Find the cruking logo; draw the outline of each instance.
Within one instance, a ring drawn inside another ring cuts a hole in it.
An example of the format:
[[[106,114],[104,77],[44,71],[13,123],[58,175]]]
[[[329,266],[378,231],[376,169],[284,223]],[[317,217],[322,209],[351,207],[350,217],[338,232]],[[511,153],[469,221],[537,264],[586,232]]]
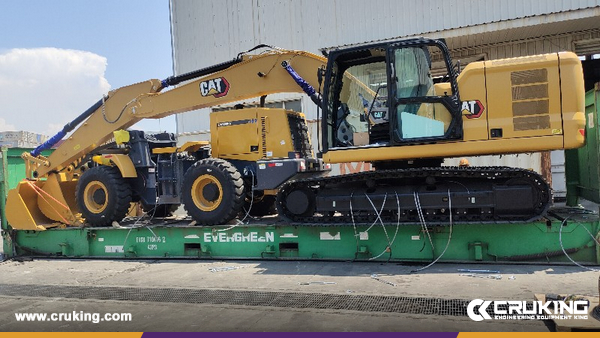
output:
[[[561,301],[485,301],[481,299],[474,299],[467,305],[467,315],[474,321],[479,321],[495,319],[496,320],[533,320],[580,319],[584,320],[588,319],[589,305],[589,300]]]

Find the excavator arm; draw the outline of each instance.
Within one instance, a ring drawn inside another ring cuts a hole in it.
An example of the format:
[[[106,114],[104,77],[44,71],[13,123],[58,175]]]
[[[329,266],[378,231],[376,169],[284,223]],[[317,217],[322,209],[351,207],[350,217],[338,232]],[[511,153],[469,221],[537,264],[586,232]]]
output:
[[[48,226],[65,224],[78,226],[80,222],[77,213],[78,207],[75,198],[79,174],[96,150],[109,142],[115,137],[113,132],[128,128],[143,119],[151,118],[155,119],[193,110],[245,100],[275,93],[296,92],[305,92],[318,102],[314,88],[319,86],[318,72],[325,67],[326,59],[307,52],[273,49],[259,54],[242,53],[234,60],[181,75],[171,77],[162,81],[154,79],[113,90],[66,126],[55,136],[33,151],[22,155],[25,160],[28,179],[20,183],[18,187],[9,192],[7,218],[20,229],[43,230]],[[48,158],[41,155],[42,151],[58,144],[63,141]],[[91,193],[105,189],[102,183],[90,182],[91,186],[96,188]],[[124,155],[114,154],[111,161],[121,159],[127,162]],[[167,87],[184,83],[172,89]],[[128,173],[122,177],[135,177]],[[121,169],[122,165],[115,163]]]
[[[30,154],[23,155],[36,178],[47,176],[50,173],[71,172],[79,165],[79,161],[87,154],[111,139],[114,131],[130,127],[142,119],[150,118],[155,119],[202,108],[225,104],[276,93],[293,92],[305,92],[305,88],[318,88],[318,71],[325,66],[327,59],[307,52],[280,50],[276,49],[257,55],[242,54],[232,61],[161,81],[154,79],[120,88],[111,92],[74,121],[66,125],[62,132]],[[69,132],[69,129],[76,129],[47,159],[39,155],[43,149],[50,148]],[[194,80],[170,90],[164,90],[169,86],[186,80]],[[295,80],[288,71],[289,67],[300,77]],[[304,81],[306,85],[304,89],[296,80]],[[316,95],[313,89],[312,96],[315,101]]]

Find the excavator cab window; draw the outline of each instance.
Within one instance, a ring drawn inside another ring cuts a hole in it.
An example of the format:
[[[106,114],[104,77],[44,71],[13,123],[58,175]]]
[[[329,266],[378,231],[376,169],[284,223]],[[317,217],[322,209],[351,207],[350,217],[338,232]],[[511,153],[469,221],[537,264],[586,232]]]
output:
[[[455,139],[461,136],[458,131],[460,120],[457,104],[458,100],[454,85],[448,86],[443,83],[435,84],[434,75],[439,79],[455,79],[451,74],[450,63],[443,58],[445,53],[436,45],[409,45],[391,49],[391,72],[393,77],[394,93],[392,113],[390,120],[392,144],[434,141],[440,139]]]
[[[382,48],[375,48],[365,51],[360,51],[356,54],[350,53],[341,57],[338,63],[333,64],[330,73],[331,78],[329,91],[327,123],[329,139],[329,144],[333,147],[347,147],[368,145],[370,142],[368,137],[371,126],[380,121],[387,121],[387,101],[388,97],[387,84],[387,69],[386,50]]]
[[[377,44],[361,48],[357,47],[332,52],[326,77],[325,99],[326,123],[323,132],[327,135],[325,149],[332,148],[390,146],[411,143],[434,142],[438,140],[462,138],[462,130],[457,88],[447,49],[441,42],[435,40],[415,39],[392,44]]]

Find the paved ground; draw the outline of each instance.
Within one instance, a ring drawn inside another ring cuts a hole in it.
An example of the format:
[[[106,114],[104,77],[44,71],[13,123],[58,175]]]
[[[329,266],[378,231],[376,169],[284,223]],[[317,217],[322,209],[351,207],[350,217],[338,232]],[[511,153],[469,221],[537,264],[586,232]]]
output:
[[[163,293],[165,288],[225,291],[245,291],[249,294],[265,292],[301,293],[323,295],[324,299],[329,295],[392,296],[439,298],[447,299],[532,300],[534,293],[571,293],[598,296],[598,273],[567,266],[511,265],[474,265],[438,264],[420,273],[410,273],[416,267],[394,264],[337,262],[279,261],[116,261],[94,260],[36,260],[23,262],[9,261],[0,264],[0,295],[3,285],[50,285],[73,286],[73,290],[105,286],[144,289],[151,288]],[[192,304],[188,302],[91,300],[71,299],[34,295],[4,296],[0,297],[0,331],[250,331],[548,331],[549,327],[542,321],[494,321],[474,322],[464,316],[438,316],[389,312],[318,309],[295,307],[276,307],[223,304]],[[102,322],[97,324],[82,322],[16,322],[15,312],[69,313],[75,311],[106,313],[120,312],[132,312],[133,322]],[[481,269],[499,269],[503,279],[498,280],[459,276],[458,268]],[[379,280],[372,278],[372,274],[377,274]]]

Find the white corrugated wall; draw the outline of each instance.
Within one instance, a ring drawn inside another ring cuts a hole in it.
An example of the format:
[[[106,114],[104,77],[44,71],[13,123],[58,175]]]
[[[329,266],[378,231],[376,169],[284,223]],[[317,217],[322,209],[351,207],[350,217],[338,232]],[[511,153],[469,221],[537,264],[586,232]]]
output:
[[[267,43],[289,48],[317,52],[318,48],[394,37],[415,35],[555,13],[572,11],[600,6],[600,1],[596,0],[505,0],[501,1],[495,0],[369,0],[231,0],[217,1],[171,0],[171,6],[176,72],[184,72],[212,64],[216,61],[232,58],[239,52],[250,48],[260,43]]]

